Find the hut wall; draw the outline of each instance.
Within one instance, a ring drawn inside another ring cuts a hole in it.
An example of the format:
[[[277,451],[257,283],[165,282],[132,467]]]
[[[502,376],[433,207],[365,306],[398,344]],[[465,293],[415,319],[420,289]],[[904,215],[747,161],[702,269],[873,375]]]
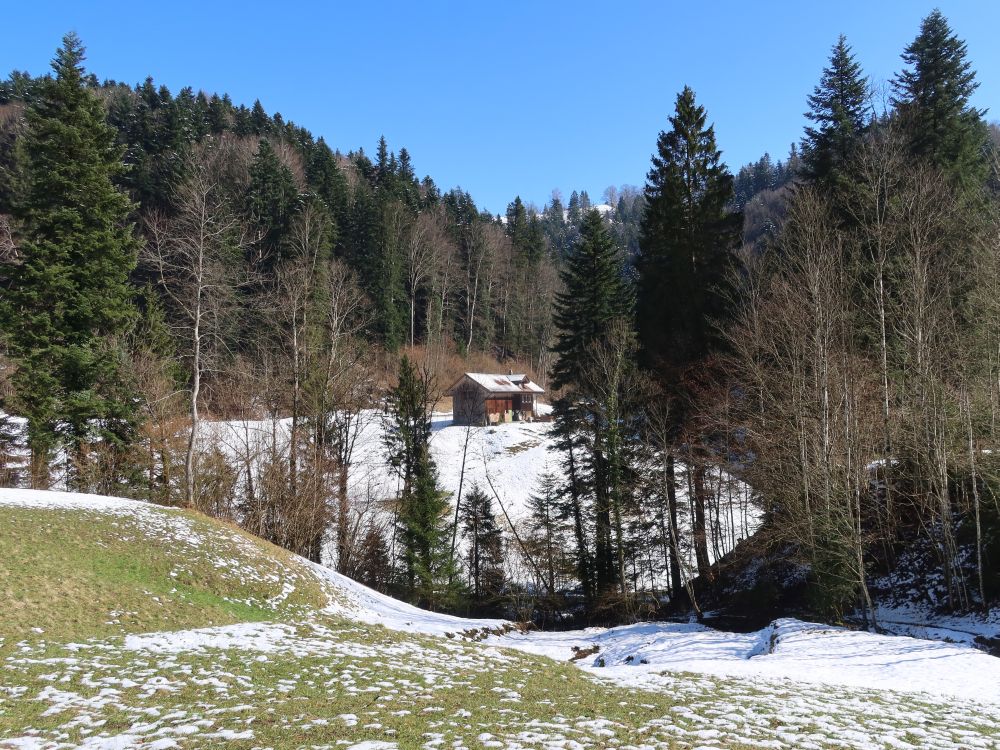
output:
[[[452,394],[453,402],[453,423],[459,425],[482,425],[485,421],[485,403],[484,394],[481,388],[472,382],[466,381],[455,388]]]

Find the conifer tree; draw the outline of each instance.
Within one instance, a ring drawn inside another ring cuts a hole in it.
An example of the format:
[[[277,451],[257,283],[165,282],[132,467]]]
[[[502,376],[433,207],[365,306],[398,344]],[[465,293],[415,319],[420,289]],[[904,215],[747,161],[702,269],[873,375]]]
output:
[[[133,323],[136,315],[129,275],[136,264],[138,243],[128,218],[134,206],[115,183],[124,170],[115,131],[106,124],[104,107],[84,82],[84,47],[72,32],[65,37],[52,64],[55,76],[45,81],[27,113],[28,129],[20,144],[21,189],[14,209],[21,236],[21,258],[0,272],[9,282],[1,305],[11,353],[19,366],[15,379],[18,410],[28,418],[28,440],[32,452],[33,486],[47,486],[49,459],[56,448],[65,447],[78,466],[89,446],[99,446],[98,455],[124,450],[134,437],[137,417],[120,343],[122,335]],[[70,485],[81,486],[78,472],[71,471]]]
[[[283,257],[292,219],[298,206],[298,192],[292,173],[281,161],[268,140],[262,139],[249,171],[250,181],[247,198],[248,213],[253,221],[260,227],[262,238],[258,246],[256,262],[260,264],[262,270],[270,273]]]
[[[468,541],[468,562],[472,596],[477,601],[484,601],[494,598],[501,593],[504,582],[504,552],[502,532],[496,521],[491,496],[482,490],[478,485],[474,485],[463,502],[461,519],[462,529]]]
[[[454,580],[454,567],[450,552],[449,508],[448,495],[437,487],[437,472],[429,450],[431,423],[429,415],[430,383],[428,376],[420,372],[404,354],[400,361],[398,384],[390,393],[388,403],[389,422],[385,441],[390,463],[396,470],[402,482],[397,517],[398,537],[400,541],[400,560],[403,566],[401,582],[407,597],[422,606],[437,610],[452,605],[458,592]]]
[[[824,69],[820,82],[808,100],[810,109],[805,116],[815,124],[806,128],[802,144],[802,162],[806,177],[819,185],[831,189],[839,188],[846,178],[844,171],[866,123],[867,81],[843,34],[832,49],[829,66]]]
[[[537,489],[529,496],[527,504],[534,532],[534,539],[539,550],[538,559],[541,571],[545,577],[543,583],[549,596],[555,593],[557,586],[557,577],[562,571],[562,561],[567,540],[565,524],[561,507],[565,494],[559,486],[556,475],[548,468],[539,476]]]
[[[405,590],[411,600],[420,606],[434,610],[446,609],[454,606],[460,589],[454,574],[454,564],[450,552],[449,506],[448,493],[441,491],[437,485],[437,471],[429,452],[429,446],[425,443],[417,446],[411,491],[401,496],[398,521]]]
[[[647,207],[642,226],[638,272],[638,332],[648,365],[679,367],[697,360],[709,350],[712,338],[712,321],[723,312],[722,297],[717,293],[729,266],[731,253],[738,243],[741,217],[728,209],[733,196],[733,180],[716,145],[714,127],[708,124],[704,107],[696,104],[693,90],[686,86],[676,99],[675,114],[670,117],[671,130],[660,133],[645,190]]]
[[[513,202],[509,203],[506,212],[506,219],[505,230],[512,243],[516,247],[520,247],[524,240],[524,236],[526,232],[528,218],[526,208],[518,195]]]
[[[565,288],[556,298],[554,317],[559,333],[554,348],[557,358],[552,374],[554,388],[558,388],[580,382],[582,370],[590,355],[592,346],[606,335],[613,321],[631,316],[633,294],[624,274],[624,261],[621,254],[616,248],[598,212],[593,210],[584,215],[580,239],[569,255],[562,277]]]
[[[707,126],[706,110],[695,103],[694,92],[686,86],[677,98],[670,131],[660,133],[645,191],[647,209],[643,221],[638,262],[638,329],[644,357],[672,401],[672,439],[678,439],[689,420],[691,369],[704,360],[714,347],[714,325],[721,320],[725,308],[720,288],[726,280],[732,252],[738,244],[741,216],[728,209],[733,197],[733,181],[716,146],[713,126]],[[687,461],[694,463],[695,507],[694,540],[699,573],[709,573],[705,517],[705,468],[691,448],[697,442],[688,440]]]
[[[568,499],[574,519],[578,550],[578,570],[589,605],[594,606],[597,597],[612,594],[621,583],[614,560],[613,515],[619,487],[618,481],[621,454],[617,418],[602,413],[605,405],[603,386],[593,387],[592,364],[601,347],[616,331],[631,328],[632,290],[625,277],[622,254],[615,246],[598,212],[592,209],[584,216],[580,239],[568,257],[562,276],[565,289],[556,298],[554,317],[558,333],[554,349],[557,359],[552,372],[553,387],[568,389],[554,404],[560,445],[567,455],[567,468],[571,489]],[[594,517],[593,556],[587,548],[587,533],[583,519],[585,502],[589,505]]]
[[[966,55],[967,45],[955,35],[941,11],[935,10],[922,21],[919,35],[904,51],[902,58],[909,68],[900,73],[894,81],[894,104],[907,133],[911,152],[970,185],[979,184],[985,175],[984,149],[987,133],[982,117],[983,112],[970,105],[969,99],[979,85]]]

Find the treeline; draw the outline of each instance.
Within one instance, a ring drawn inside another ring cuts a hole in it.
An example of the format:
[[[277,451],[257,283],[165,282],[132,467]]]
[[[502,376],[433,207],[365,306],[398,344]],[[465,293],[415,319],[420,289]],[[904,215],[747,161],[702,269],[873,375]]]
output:
[[[669,128],[660,134],[649,174],[633,285],[623,256],[597,215],[589,216],[563,273],[564,291],[557,296],[554,383],[564,389],[555,409],[564,458],[562,477],[550,478],[535,504],[537,529],[561,523],[560,551],[567,547],[589,611],[609,620],[642,609],[645,593],[664,590],[698,608],[692,580],[713,585],[713,515],[737,478],[752,489],[765,516],[756,542],[764,555],[776,549],[807,571],[810,609],[834,619],[856,609],[874,624],[868,577],[891,572],[904,545],[922,542],[935,553],[934,569],[924,572],[928,598],[951,608],[988,607],[1000,591],[1000,518],[995,451],[1000,395],[1000,336],[996,313],[1000,250],[997,151],[981,113],[968,102],[977,85],[964,45],[935,10],[902,55],[905,68],[893,81],[891,107],[876,111],[869,82],[842,36],[809,102],[810,127],[792,157],[794,172],[765,158],[733,177],[721,162],[712,127],[690,88],[679,94]],[[762,195],[769,196],[767,233],[760,233],[749,207]]]
[[[929,598],[954,609],[988,608],[1000,590],[1000,512],[995,457],[1000,341],[995,311],[1000,252],[997,151],[982,115],[968,100],[978,85],[964,46],[937,10],[923,21],[919,34],[902,55],[906,68],[892,81],[889,111],[873,111],[868,82],[844,37],[840,37],[809,103],[811,124],[803,141],[801,181],[788,201],[787,214],[773,253],[744,256],[732,320],[725,330],[725,390],[741,395],[718,423],[737,425],[741,439],[730,447],[748,458],[743,474],[767,502],[770,534],[809,565],[814,608],[832,617],[858,606],[872,623],[876,616],[866,582],[873,573],[891,571],[903,544],[921,540],[933,552],[935,565],[927,573],[927,587],[940,575],[942,582]]]

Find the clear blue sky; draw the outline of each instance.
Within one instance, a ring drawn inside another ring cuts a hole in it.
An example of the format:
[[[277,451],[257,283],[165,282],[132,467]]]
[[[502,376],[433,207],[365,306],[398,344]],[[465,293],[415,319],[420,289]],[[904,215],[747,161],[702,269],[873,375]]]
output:
[[[344,151],[363,146],[370,153],[382,133],[394,150],[407,146],[419,175],[430,174],[442,189],[461,185],[484,207],[499,213],[516,194],[541,206],[553,190],[585,189],[596,200],[608,185],[643,183],[658,132],[666,127],[677,90],[691,84],[714,123],[725,160],[734,169],[767,151],[781,159],[801,134],[807,100],[839,32],[846,34],[866,72],[876,81],[888,81],[900,67],[899,53],[916,35],[921,18],[937,5],[965,41],[982,85],[974,101],[1000,120],[1000,2],[989,0],[847,0],[652,2],[363,2],[266,3],[243,2],[76,2],[11,2],[4,8],[4,40],[0,48],[0,71],[24,70],[41,75],[65,31],[76,30],[88,48],[88,68],[99,76],[135,84],[150,75],[174,91],[185,85],[211,92],[228,92],[237,103],[260,99],[269,114],[278,111]]]

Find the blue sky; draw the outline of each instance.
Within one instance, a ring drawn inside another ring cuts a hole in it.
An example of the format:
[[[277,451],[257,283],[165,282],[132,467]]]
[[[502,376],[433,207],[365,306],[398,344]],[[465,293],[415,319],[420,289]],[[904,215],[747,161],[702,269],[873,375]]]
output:
[[[916,36],[921,18],[937,5],[966,43],[982,84],[974,101],[1000,120],[1000,3],[989,0],[837,0],[833,2],[693,1],[575,3],[527,2],[281,3],[225,2],[77,2],[11,2],[4,10],[5,39],[0,48],[0,73],[16,69],[42,74],[65,31],[77,30],[88,49],[88,68],[100,77],[135,83],[150,75],[174,91],[185,85],[211,92],[228,92],[236,103],[260,99],[268,112],[278,111],[344,151],[362,146],[371,152],[382,133],[393,148],[408,147],[419,175],[430,174],[441,188],[461,186],[490,211],[501,212],[516,193],[541,206],[554,190],[585,189],[596,200],[608,185],[642,184],[658,132],[666,126],[677,91],[690,84],[713,120],[725,160],[734,169],[767,151],[781,159],[801,136],[807,99],[840,32],[846,34],[866,72],[877,82],[888,81],[901,66],[900,51]]]

